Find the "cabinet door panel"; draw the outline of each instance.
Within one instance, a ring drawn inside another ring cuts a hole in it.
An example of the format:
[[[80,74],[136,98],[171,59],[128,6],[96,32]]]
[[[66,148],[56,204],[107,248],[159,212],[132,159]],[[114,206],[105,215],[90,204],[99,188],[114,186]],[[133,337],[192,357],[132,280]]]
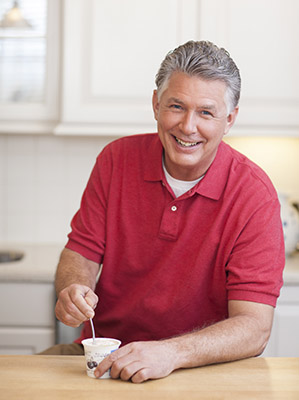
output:
[[[0,321],[1,325],[12,326],[36,326],[51,327],[55,325],[55,316],[54,312],[55,302],[55,294],[54,285],[49,283],[28,283],[6,282],[4,283],[0,283]]]
[[[239,133],[261,133],[298,135],[299,129],[299,88],[299,51],[299,29],[298,24],[299,2],[295,0],[202,0],[201,5],[201,20],[199,25],[201,36],[227,48],[240,68],[242,80],[242,91],[239,116],[233,131]]]
[[[276,356],[283,357],[299,357],[299,304],[281,304],[277,310],[276,331]]]
[[[275,311],[274,321],[271,336],[268,345],[266,349],[262,355],[264,357],[299,357],[299,302],[292,304],[279,304]]]
[[[114,0],[90,1],[87,8],[85,0],[77,0],[75,4],[72,0],[65,0],[64,43],[64,64],[62,124],[56,128],[56,133],[84,133],[123,134],[155,130],[155,123],[151,107],[151,98],[155,83],[155,75],[165,54],[182,42],[196,36],[197,1],[190,0],[187,8],[182,0],[153,0],[149,2],[130,0]]]
[[[55,329],[44,329],[16,328],[0,328],[0,354],[35,354],[42,351],[55,344]]]

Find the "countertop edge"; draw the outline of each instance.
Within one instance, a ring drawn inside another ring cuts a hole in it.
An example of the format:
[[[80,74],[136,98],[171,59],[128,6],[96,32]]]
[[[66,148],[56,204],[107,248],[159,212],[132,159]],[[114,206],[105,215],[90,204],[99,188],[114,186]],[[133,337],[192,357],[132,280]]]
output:
[[[50,283],[54,282],[56,270],[61,252],[66,244],[64,243],[2,243],[0,246],[0,250],[13,250],[23,252],[25,255],[22,260],[9,263],[0,263],[0,282],[35,282]],[[299,251],[286,258],[286,264],[283,275],[284,285],[299,285]]]

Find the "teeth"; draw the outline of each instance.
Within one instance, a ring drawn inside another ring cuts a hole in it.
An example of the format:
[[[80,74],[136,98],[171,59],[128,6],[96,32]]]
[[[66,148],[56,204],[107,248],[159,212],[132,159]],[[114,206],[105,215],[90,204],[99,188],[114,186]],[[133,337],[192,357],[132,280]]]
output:
[[[185,142],[181,140],[176,137],[175,136],[176,141],[181,145],[185,147],[191,147],[196,145],[200,142],[195,142],[189,143],[191,142]]]

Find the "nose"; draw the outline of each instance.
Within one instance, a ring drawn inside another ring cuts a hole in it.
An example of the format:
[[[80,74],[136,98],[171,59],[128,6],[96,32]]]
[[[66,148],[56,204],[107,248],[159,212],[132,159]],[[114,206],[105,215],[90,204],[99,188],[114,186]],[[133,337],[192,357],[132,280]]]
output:
[[[183,114],[180,124],[180,128],[183,133],[187,135],[190,135],[197,132],[197,119],[196,115],[193,111],[189,111]]]

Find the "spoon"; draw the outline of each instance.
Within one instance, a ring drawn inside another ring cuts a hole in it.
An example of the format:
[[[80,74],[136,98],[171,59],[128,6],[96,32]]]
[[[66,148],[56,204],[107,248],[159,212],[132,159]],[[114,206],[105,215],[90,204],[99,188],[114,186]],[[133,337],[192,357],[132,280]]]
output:
[[[95,331],[93,322],[92,318],[90,318],[90,322],[92,331],[93,343],[94,345],[95,343]]]

